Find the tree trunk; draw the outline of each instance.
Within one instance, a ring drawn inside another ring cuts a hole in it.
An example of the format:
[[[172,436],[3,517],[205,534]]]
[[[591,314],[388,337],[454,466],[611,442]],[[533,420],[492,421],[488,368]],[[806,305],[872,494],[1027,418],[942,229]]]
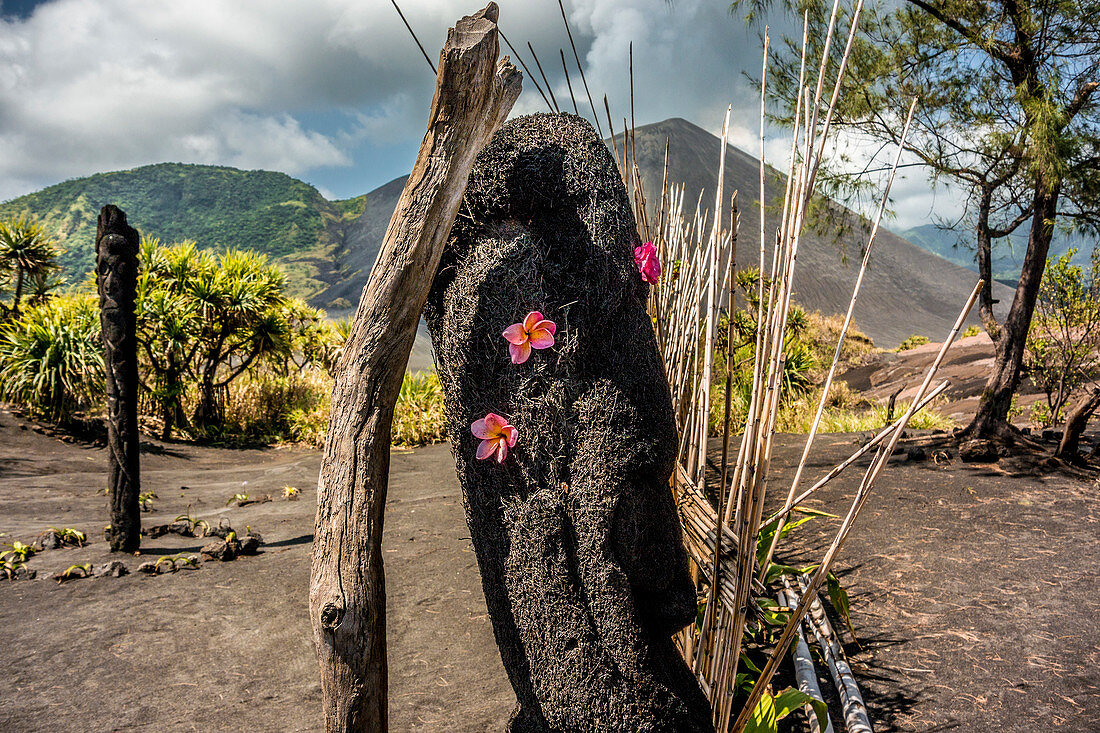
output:
[[[134,552],[140,546],[140,489],[139,438],[137,418],[138,398],[138,380],[135,299],[140,234],[127,224],[125,212],[108,204],[99,214],[96,242],[96,269],[100,304],[101,332],[104,345],[108,421],[108,492],[112,520],[107,531],[111,551]]]
[[[992,188],[985,187],[982,192],[979,202],[977,229],[977,263],[979,276],[984,282],[979,298],[979,318],[985,330],[995,344],[1000,341],[1001,329],[993,310],[994,302],[992,291],[993,282],[992,273],[992,236],[989,223],[992,195]]]
[[[1100,386],[1095,386],[1091,393],[1087,394],[1070,412],[1066,422],[1062,439],[1054,455],[1064,460],[1072,461],[1078,458],[1079,442],[1081,436],[1094,412],[1100,407]]]
[[[1003,436],[1009,431],[1007,415],[1019,382],[1026,341],[1052,237],[1060,184],[1050,185],[1041,178],[1037,183],[1029,241],[1016,292],[1009,312],[1002,327],[1001,337],[995,342],[995,364],[980,399],[975,418],[964,432],[970,436],[987,438]]]
[[[22,268],[17,266],[16,273],[16,283],[13,298],[13,304],[12,311],[15,316],[18,317],[20,313],[20,302],[22,295],[24,280],[24,272]]]
[[[320,474],[310,593],[310,611],[320,668],[326,731],[387,731],[387,678],[384,581],[381,547],[388,472],[392,415],[420,315],[439,262],[442,248],[456,216],[476,154],[504,120],[521,90],[521,74],[506,60],[497,61],[497,6],[491,2],[484,10],[456,22],[441,53],[436,89],[426,134],[362,296],[337,372],[332,395],[332,410]]]

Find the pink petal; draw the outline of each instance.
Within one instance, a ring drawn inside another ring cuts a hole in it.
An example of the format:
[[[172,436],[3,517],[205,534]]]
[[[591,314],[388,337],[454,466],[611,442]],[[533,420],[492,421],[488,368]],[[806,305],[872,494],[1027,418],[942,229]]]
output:
[[[496,459],[498,463],[502,463],[508,455],[508,445],[504,439],[497,439],[497,457]]]
[[[481,439],[486,439],[490,437],[489,429],[486,422],[486,417],[473,422],[471,425],[471,430],[474,436]]]
[[[543,313],[536,311],[531,311],[523,321],[523,327],[528,333],[533,330],[540,321],[544,320]]]
[[[518,430],[513,426],[509,424],[502,429],[503,440],[506,440],[508,446],[510,447],[516,444],[518,437]]]
[[[496,450],[500,439],[485,439],[487,440],[482,440],[477,449],[476,455],[477,459],[482,460],[489,458]]]
[[[546,330],[552,335],[556,334],[556,323],[548,319],[544,319],[537,323],[533,330]]]
[[[489,438],[495,438],[500,436],[502,428],[509,424],[503,417],[491,412],[485,416],[485,423],[489,433]]]
[[[502,335],[509,343],[518,345],[524,343],[528,337],[527,333],[524,328],[523,324],[519,323],[512,325],[505,329]]]
[[[512,364],[521,364],[527,361],[531,352],[531,346],[529,342],[525,342],[518,345],[509,343],[509,350],[511,357]]]
[[[530,346],[536,349],[543,349],[548,348],[554,345],[555,340],[552,332],[546,329],[537,329],[531,332],[530,342]]]

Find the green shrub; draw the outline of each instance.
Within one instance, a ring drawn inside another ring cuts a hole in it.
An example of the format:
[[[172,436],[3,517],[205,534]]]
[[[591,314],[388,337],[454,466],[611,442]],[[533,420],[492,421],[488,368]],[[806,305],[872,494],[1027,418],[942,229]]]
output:
[[[432,372],[405,373],[395,410],[391,432],[393,445],[414,446],[442,442],[447,436],[442,387],[438,375]]]
[[[897,352],[900,352],[913,349],[925,344],[929,343],[929,338],[925,336],[917,334],[914,334],[903,340],[896,349]]]
[[[42,305],[32,307],[0,328],[0,397],[21,404],[37,415],[62,423],[67,422],[75,411],[90,406],[104,394],[104,373],[98,309],[94,296],[57,297]]]
[[[980,327],[976,325],[972,325],[963,331],[961,335],[962,338],[966,338],[975,336],[979,335],[982,331]]]
[[[301,414],[314,414],[316,424],[323,426],[328,420],[328,404],[331,381],[323,371],[314,367],[279,374],[268,370],[256,370],[246,374],[228,386],[222,436],[261,442],[301,441],[316,445],[323,443],[323,427],[320,441],[303,438],[301,434]]]

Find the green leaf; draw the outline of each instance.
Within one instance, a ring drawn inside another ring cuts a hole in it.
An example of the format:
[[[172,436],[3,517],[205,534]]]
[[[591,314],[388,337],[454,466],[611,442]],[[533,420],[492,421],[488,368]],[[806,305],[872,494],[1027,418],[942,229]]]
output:
[[[831,572],[827,576],[827,591],[833,606],[841,616],[845,623],[853,639],[856,638],[850,615],[850,601],[848,593],[841,585],[838,578]]]
[[[825,729],[828,719],[828,707],[823,701],[795,688],[787,688],[773,698],[773,704],[777,721],[782,719],[790,713],[804,705],[809,704],[813,707],[821,728]]]
[[[777,723],[778,719],[774,699],[769,693],[765,692],[754,709],[744,731],[748,733],[777,733],[778,729]]]

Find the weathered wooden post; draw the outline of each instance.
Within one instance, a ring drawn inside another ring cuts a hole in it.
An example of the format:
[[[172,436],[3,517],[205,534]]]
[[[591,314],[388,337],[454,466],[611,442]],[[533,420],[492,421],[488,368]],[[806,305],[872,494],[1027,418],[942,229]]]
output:
[[[441,53],[436,88],[425,137],[362,296],[337,373],[332,396],[332,409],[320,474],[310,593],[310,611],[320,668],[326,731],[387,731],[387,675],[384,580],[381,546],[389,464],[391,420],[420,314],[461,201],[476,154],[505,119],[521,90],[521,75],[506,58],[498,62],[497,5],[491,2],[484,10],[456,22]]]
[[[107,538],[112,551],[134,552],[140,546],[140,475],[139,436],[137,419],[138,383],[135,302],[140,234],[127,224],[125,213],[114,205],[106,205],[99,214],[96,241],[96,267],[100,306],[101,333],[104,346],[108,418],[108,493],[111,515]]]

